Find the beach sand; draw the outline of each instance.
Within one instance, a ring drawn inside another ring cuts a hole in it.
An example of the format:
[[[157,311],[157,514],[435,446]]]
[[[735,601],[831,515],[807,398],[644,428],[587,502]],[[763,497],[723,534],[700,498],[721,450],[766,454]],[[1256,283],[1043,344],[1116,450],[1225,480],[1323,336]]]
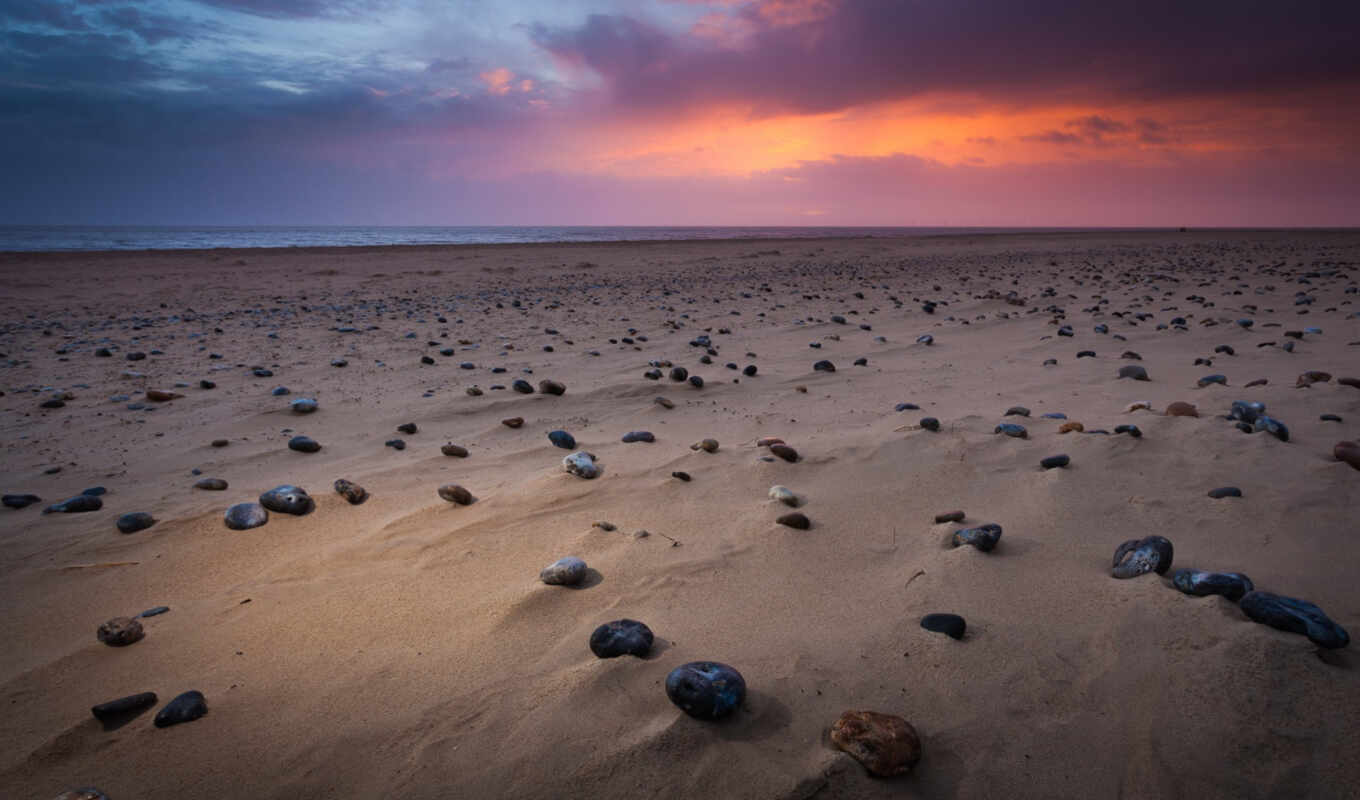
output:
[[[1113,579],[1110,558],[1121,541],[1160,534],[1175,543],[1174,566],[1246,573],[1259,589],[1313,601],[1350,632],[1360,631],[1360,472],[1332,457],[1334,443],[1360,438],[1360,390],[1335,379],[1360,374],[1360,233],[1188,231],[877,239],[0,255],[3,491],[40,494],[43,503],[0,511],[0,797],[45,798],[92,784],[115,800],[196,797],[1251,798],[1360,797],[1360,673],[1354,649],[1321,650],[1304,637],[1251,622],[1233,601],[1176,592],[1168,574]],[[919,731],[925,755],[910,776],[879,780],[829,742],[829,725],[850,708],[901,715]],[[666,699],[667,672],[693,660],[719,660],[742,672],[749,694],[731,719],[693,720]],[[206,695],[206,717],[160,730],[148,712],[111,731],[91,717],[91,705],[148,690],[164,702],[191,688]],[[307,488],[318,508],[242,532],[225,528],[224,509],[283,483]],[[597,659],[586,644],[596,625],[622,617],[646,622],[657,636],[650,656]],[[100,622],[163,604],[140,642],[115,649],[95,639]],[[546,433],[563,428],[605,465],[589,482],[565,473]],[[1233,400],[1262,401],[1292,436],[1241,433],[1225,417]],[[543,585],[538,570],[570,554],[593,570],[580,588]],[[952,531],[989,522],[1005,530],[994,552],[951,546]],[[43,515],[41,509],[93,486],[108,487],[99,512]],[[766,497],[776,483],[798,494],[809,531],[774,523],[788,508]],[[705,378],[704,388],[642,377],[652,360],[667,360]],[[918,625],[928,612],[962,614],[968,634],[958,641]],[[564,382],[563,397],[489,389],[519,378]],[[1135,423],[1143,436],[1061,433],[1052,411],[1097,430]],[[356,507],[330,489],[337,477],[359,482],[372,497]],[[144,510],[158,523],[132,535],[116,530],[118,515]],[[763,436],[782,437],[802,458],[764,460]],[[455,506],[435,493],[446,482],[467,486],[477,502]],[[706,332],[719,352],[710,366],[690,341]],[[1174,400],[1196,404],[1199,418],[1161,415]],[[324,445],[315,455],[286,448],[295,433]],[[1027,426],[1027,440],[993,433],[1002,420]],[[1150,382],[1116,379],[1124,365],[1145,366]],[[1329,371],[1333,380],[1295,388],[1305,370]],[[193,489],[202,476],[228,480],[226,492]],[[1062,452],[1071,466],[1043,471],[1039,459]],[[289,411],[298,396],[318,399],[313,415]],[[1207,498],[1218,486],[1240,486],[1242,498]],[[958,509],[964,524],[933,524],[934,515]],[[634,430],[652,431],[656,443],[621,443]],[[146,400],[149,388],[183,395],[166,403]],[[40,408],[56,391],[71,392],[63,408]],[[722,443],[715,454],[689,448],[707,436]],[[466,459],[441,454],[446,441],[467,447]],[[941,420],[939,433],[915,427],[925,415]]]

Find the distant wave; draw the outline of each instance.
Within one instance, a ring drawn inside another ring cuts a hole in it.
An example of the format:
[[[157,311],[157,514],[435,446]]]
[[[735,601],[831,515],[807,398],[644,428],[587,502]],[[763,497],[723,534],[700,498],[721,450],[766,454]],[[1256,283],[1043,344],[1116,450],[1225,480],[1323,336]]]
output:
[[[466,226],[49,226],[0,226],[0,251],[77,251],[405,245],[699,240],[876,237],[911,237],[974,233],[1061,232],[1093,229],[1053,228],[921,227],[704,227]]]

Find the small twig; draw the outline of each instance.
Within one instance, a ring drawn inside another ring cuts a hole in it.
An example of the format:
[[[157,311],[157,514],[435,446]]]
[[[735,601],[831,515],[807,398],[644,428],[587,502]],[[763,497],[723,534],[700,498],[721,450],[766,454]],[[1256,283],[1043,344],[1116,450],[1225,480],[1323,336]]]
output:
[[[909,587],[912,582],[917,578],[925,574],[925,570],[917,570],[908,580],[905,586]]]
[[[117,562],[101,562],[89,564],[77,564],[67,565],[60,567],[62,571],[111,567],[139,565],[140,561],[119,561]]]

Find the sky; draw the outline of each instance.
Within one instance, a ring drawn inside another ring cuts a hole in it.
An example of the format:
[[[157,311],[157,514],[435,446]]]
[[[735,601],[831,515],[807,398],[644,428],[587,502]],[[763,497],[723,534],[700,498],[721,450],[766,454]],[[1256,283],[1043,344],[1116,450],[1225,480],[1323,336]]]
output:
[[[1325,0],[482,0],[0,0],[0,224],[381,225],[1360,226],[1360,1]]]

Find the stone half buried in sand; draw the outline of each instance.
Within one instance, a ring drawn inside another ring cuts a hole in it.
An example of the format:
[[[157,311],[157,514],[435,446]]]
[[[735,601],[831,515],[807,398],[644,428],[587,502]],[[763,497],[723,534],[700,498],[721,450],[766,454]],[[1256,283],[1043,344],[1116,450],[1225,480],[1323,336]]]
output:
[[[923,754],[920,737],[911,724],[901,717],[872,711],[853,711],[845,711],[832,725],[830,737],[835,746],[860,762],[872,774],[879,777],[891,777],[910,773]]]
[[[200,691],[192,690],[183,693],[175,697],[158,712],[154,720],[155,727],[162,728],[193,721],[205,715],[208,710],[204,696]]]
[[[1252,591],[1241,598],[1239,604],[1245,614],[1252,620],[1284,631],[1304,635],[1315,644],[1321,647],[1331,649],[1346,647],[1349,643],[1349,636],[1345,629],[1333,621],[1316,605],[1307,601],[1260,591]]]
[[[603,471],[602,463],[592,454],[584,451],[578,451],[563,458],[563,470],[568,473],[584,479],[593,479],[600,475]]]
[[[723,663],[711,661],[697,661],[684,664],[671,671],[666,678],[665,685],[668,698],[688,715],[697,719],[712,720],[723,718],[739,708],[746,695],[746,684],[743,677],[737,670]]]
[[[768,497],[791,507],[796,507],[799,502],[794,492],[787,488],[781,485],[775,485],[770,488],[768,492]]]
[[[1164,537],[1154,535],[1138,540],[1127,540],[1116,549],[1112,563],[1112,575],[1117,578],[1130,578],[1150,572],[1165,574],[1173,562],[1174,550],[1172,543]]]
[[[943,633],[956,640],[961,640],[966,632],[966,621],[962,616],[950,613],[932,613],[924,616],[919,623],[922,628],[929,631]]]
[[[120,516],[116,521],[116,527],[121,533],[128,534],[137,532],[151,527],[157,522],[149,512],[132,512]]]
[[[633,655],[640,658],[648,656],[654,641],[654,635],[648,626],[638,621],[627,619],[620,619],[600,625],[593,632],[589,641],[590,650],[599,658],[605,659],[618,657],[624,655]]]
[[[990,523],[985,525],[955,531],[951,538],[955,547],[970,545],[983,552],[989,552],[994,549],[1002,535],[1002,526]]]
[[[91,710],[92,715],[98,720],[105,723],[113,723],[124,720],[153,705],[157,702],[157,695],[153,692],[145,692],[123,697],[93,706]]]
[[[1218,573],[1189,568],[1177,570],[1173,577],[1173,585],[1183,593],[1194,596],[1221,595],[1234,602],[1238,601],[1246,594],[1254,590],[1254,585],[1246,575],[1239,573]]]
[[[59,503],[51,505],[44,509],[43,514],[58,513],[82,513],[102,510],[103,504],[101,497],[84,494],[80,494]]]
[[[1118,379],[1130,379],[1140,381],[1149,381],[1150,379],[1145,368],[1139,365],[1125,365],[1118,370]]]
[[[1181,401],[1176,401],[1169,404],[1165,411],[1165,415],[1170,416],[1196,417],[1200,416],[1195,405]]]
[[[1341,441],[1336,444],[1333,449],[1333,457],[1337,460],[1348,464],[1355,469],[1360,470],[1360,443],[1352,441]]]

